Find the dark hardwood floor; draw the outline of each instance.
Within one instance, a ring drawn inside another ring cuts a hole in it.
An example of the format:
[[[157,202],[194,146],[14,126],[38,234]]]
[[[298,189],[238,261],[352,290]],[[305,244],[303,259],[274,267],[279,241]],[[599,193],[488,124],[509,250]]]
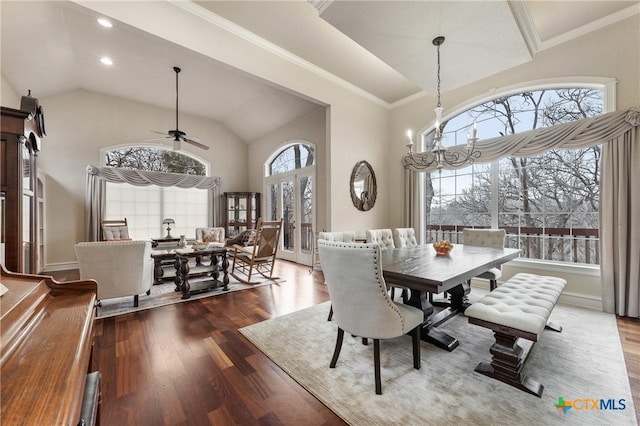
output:
[[[102,391],[101,422],[102,426],[121,425],[345,425],[343,421],[299,385],[250,343],[238,332],[239,328],[329,300],[321,272],[308,273],[308,267],[278,260],[275,274],[285,279],[284,283],[186,302],[96,321],[93,367],[101,371],[103,380]],[[637,415],[640,420],[640,319],[618,318],[618,325]],[[53,273],[55,279],[66,281],[79,278],[76,270]]]

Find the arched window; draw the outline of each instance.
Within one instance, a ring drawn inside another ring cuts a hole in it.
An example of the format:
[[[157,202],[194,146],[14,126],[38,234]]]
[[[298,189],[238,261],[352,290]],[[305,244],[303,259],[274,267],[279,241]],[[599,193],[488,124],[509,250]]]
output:
[[[464,227],[484,227],[503,228],[507,230],[507,246],[523,249],[523,257],[548,261],[594,264],[599,264],[598,241],[599,217],[600,146],[574,150],[555,149],[533,157],[523,158],[508,157],[487,165],[478,163],[462,169],[424,174],[424,216],[427,241],[442,238],[456,239]],[[479,140],[507,135],[599,115],[604,111],[603,90],[590,87],[570,87],[553,89],[527,90],[486,101],[446,120],[443,127],[446,147],[465,143],[473,124],[477,123]],[[430,150],[433,133],[423,134],[426,150]]]
[[[152,186],[136,186],[125,183],[116,183],[106,182],[105,219],[120,219],[127,217],[130,235],[135,239],[156,239],[167,236],[161,224],[165,218],[173,218],[175,223],[172,227],[171,236],[176,238],[183,234],[189,238],[195,238],[195,227],[208,227],[209,207],[208,191],[205,189]],[[104,162],[106,166],[192,175],[207,176],[208,166],[205,162],[183,152],[160,147],[146,146],[128,146],[109,149],[104,152]]]
[[[294,170],[299,169],[313,165],[315,162],[315,155],[313,147],[307,144],[300,143],[296,143],[285,148],[278,153],[268,165],[268,169],[267,174],[268,176],[290,172]]]

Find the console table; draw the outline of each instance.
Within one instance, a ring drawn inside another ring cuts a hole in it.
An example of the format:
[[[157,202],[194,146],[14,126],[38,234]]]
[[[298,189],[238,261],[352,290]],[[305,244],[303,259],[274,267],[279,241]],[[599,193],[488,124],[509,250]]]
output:
[[[221,247],[210,247],[203,249],[197,249],[189,248],[181,249],[153,250],[151,255],[154,260],[154,282],[157,284],[168,278],[162,265],[169,261],[173,262],[175,275],[173,277],[176,285],[175,292],[182,292],[182,299],[188,299],[192,293],[222,287],[226,292],[229,282],[227,248]],[[204,280],[190,280],[192,278],[205,276]],[[195,266],[190,265],[189,259],[195,259]],[[209,257],[209,262],[203,263],[203,259]],[[218,280],[222,271],[222,281]]]

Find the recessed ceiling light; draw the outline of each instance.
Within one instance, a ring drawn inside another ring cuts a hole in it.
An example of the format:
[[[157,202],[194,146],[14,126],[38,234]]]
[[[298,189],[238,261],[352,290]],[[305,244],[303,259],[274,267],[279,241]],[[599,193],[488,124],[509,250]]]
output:
[[[103,26],[103,27],[110,28],[113,26],[111,22],[108,19],[104,18],[98,18],[97,20],[99,24]]]
[[[108,65],[113,65],[113,61],[108,57],[102,57],[100,60],[103,64]]]

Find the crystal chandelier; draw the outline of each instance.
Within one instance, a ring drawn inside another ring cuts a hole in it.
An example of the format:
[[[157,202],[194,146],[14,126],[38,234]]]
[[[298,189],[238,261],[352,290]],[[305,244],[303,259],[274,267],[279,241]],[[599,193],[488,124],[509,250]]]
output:
[[[408,153],[402,160],[404,167],[419,170],[434,168],[440,172],[447,165],[453,168],[458,168],[463,166],[472,164],[481,155],[480,151],[475,151],[475,144],[477,140],[477,125],[474,121],[472,136],[467,135],[467,141],[466,146],[456,146],[449,150],[442,144],[443,138],[441,126],[443,108],[441,105],[441,99],[440,88],[441,84],[440,75],[440,46],[444,43],[445,37],[439,36],[432,40],[433,45],[437,47],[437,104],[434,110],[436,115],[435,128],[435,133],[433,137],[433,147],[431,151],[416,153],[413,152],[413,134],[411,130],[406,131],[409,139],[408,148]]]

